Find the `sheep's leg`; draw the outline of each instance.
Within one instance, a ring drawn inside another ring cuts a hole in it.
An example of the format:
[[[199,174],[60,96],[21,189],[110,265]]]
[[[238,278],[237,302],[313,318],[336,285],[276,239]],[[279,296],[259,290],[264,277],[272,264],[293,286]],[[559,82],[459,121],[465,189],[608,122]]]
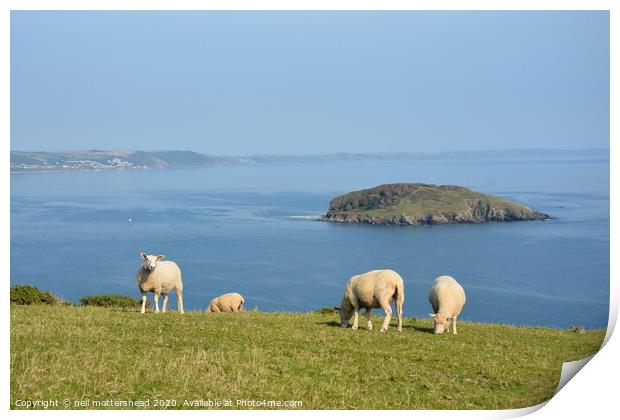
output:
[[[367,321],[367,329],[370,331],[372,331],[373,326],[372,328],[371,315],[371,308],[366,308],[365,314]]]
[[[153,296],[155,307],[155,312],[158,313],[160,312],[159,307],[159,293],[154,292]]]
[[[142,293],[142,301],[141,314],[144,314],[145,312],[146,307],[147,295],[146,293]]]
[[[382,309],[385,311],[386,315],[382,326],[380,331],[383,332],[387,331],[390,321],[392,313],[392,310],[389,304],[390,303],[386,303],[382,305]]]
[[[395,303],[396,308],[397,312],[398,320],[398,325],[397,330],[398,332],[402,332],[402,327],[403,323],[402,312],[403,312],[402,307],[402,302],[399,302],[398,299]]]
[[[359,308],[357,307],[355,308],[354,309],[354,313],[352,329],[355,330],[359,329],[358,328],[359,316]]]
[[[163,298],[162,309],[162,313],[165,313],[167,309],[168,299],[168,294],[162,294]]]
[[[457,317],[455,316],[454,315],[452,322],[453,328],[453,332],[451,333],[456,334],[457,334],[457,329],[456,325],[457,321]]]
[[[180,314],[184,314],[183,300],[183,296],[182,289],[178,288],[176,288],[178,310]]]

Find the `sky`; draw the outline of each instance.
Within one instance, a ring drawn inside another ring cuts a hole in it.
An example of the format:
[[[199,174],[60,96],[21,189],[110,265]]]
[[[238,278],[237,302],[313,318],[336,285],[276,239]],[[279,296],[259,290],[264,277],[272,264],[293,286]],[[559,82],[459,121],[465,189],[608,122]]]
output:
[[[402,12],[123,12],[11,11],[11,150],[40,151],[101,150],[190,150],[217,155],[269,154],[303,154],[348,152],[438,152],[445,151],[538,148],[566,149],[609,148],[609,16],[608,12]]]

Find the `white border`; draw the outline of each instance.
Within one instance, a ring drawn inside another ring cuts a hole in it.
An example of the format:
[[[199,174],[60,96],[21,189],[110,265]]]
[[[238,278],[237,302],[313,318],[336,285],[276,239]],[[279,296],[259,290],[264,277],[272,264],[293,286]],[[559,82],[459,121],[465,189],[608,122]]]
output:
[[[9,281],[10,223],[9,188],[10,112],[10,10],[246,10],[509,10],[610,10],[611,28],[610,50],[611,56],[611,106],[610,110],[611,138],[617,141],[618,101],[618,34],[618,2],[611,0],[520,0],[427,1],[413,0],[358,1],[346,0],[288,0],[228,0],[207,1],[189,0],[162,0],[142,1],[138,0],[78,1],[9,0],[2,2],[0,56],[5,58],[0,69],[3,97],[1,104],[0,123],[4,145],[1,154],[5,164],[1,179],[4,203],[1,209],[5,238],[1,246],[0,274],[7,290]],[[519,416],[534,412],[531,416],[538,419],[566,418],[592,416],[603,418],[616,411],[618,367],[619,363],[616,356],[620,347],[617,337],[612,336],[618,312],[618,286],[616,280],[610,283],[611,300],[610,321],[605,346],[579,373],[576,380],[572,380],[546,405],[520,410],[486,411],[405,411],[366,413],[361,415],[382,415],[393,417],[447,419],[458,418],[502,418]],[[208,415],[214,418],[224,418],[228,416],[271,418],[308,418],[317,415],[310,411],[297,412],[271,411],[236,411],[232,413],[224,411],[195,411],[181,414],[194,418]],[[3,357],[0,408],[8,412],[10,393],[9,382],[9,312],[5,297],[5,308],[0,315],[5,344],[0,348]],[[51,418],[108,417],[111,413],[106,411],[68,412],[10,411],[10,415],[16,418],[27,418],[44,415]],[[610,223],[611,233],[610,253],[611,257],[611,279],[618,278],[618,269],[613,257],[618,251],[617,238],[618,224],[612,216]],[[611,168],[611,190],[615,191],[618,171],[612,163]],[[618,214],[618,198],[611,193],[611,215]],[[335,416],[350,418],[361,414],[350,411],[334,411]],[[135,413],[128,411],[117,411],[113,415],[127,419]],[[611,142],[611,160],[617,161],[617,146]],[[163,418],[169,413],[153,411],[145,415]]]

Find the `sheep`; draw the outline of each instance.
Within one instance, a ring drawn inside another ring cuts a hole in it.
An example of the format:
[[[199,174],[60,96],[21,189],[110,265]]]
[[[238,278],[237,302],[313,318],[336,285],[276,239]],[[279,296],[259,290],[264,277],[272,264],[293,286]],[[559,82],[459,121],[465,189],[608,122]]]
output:
[[[138,287],[142,294],[142,303],[141,314],[145,314],[147,295],[148,291],[153,293],[156,313],[159,313],[159,295],[163,295],[163,303],[162,312],[166,312],[168,300],[168,294],[174,287],[177,297],[177,301],[178,311],[182,314],[184,313],[182,292],[183,288],[181,273],[180,269],[176,263],[172,261],[162,261],[165,257],[164,255],[154,256],[141,251],[142,265],[137,274],[137,279]]]
[[[429,293],[429,301],[433,309],[434,313],[428,315],[434,320],[434,334],[442,334],[445,330],[450,331],[450,321],[452,321],[453,329],[453,334],[457,334],[457,317],[460,313],[465,303],[466,299],[465,293],[463,288],[455,279],[450,276],[444,275],[436,278]]]
[[[367,319],[367,330],[372,331],[371,314],[372,308],[382,308],[386,314],[380,331],[385,332],[388,328],[392,313],[390,305],[394,299],[397,312],[398,320],[397,332],[402,332],[402,306],[404,302],[404,285],[403,280],[399,274],[392,270],[376,270],[354,276],[347,282],[339,311],[342,327],[346,328],[353,315],[353,321],[352,330],[358,330],[359,308],[365,308],[365,315]]]
[[[231,312],[239,312],[243,311],[244,301],[245,303],[243,296],[238,293],[227,293],[223,295],[216,298],[212,299],[209,306],[207,310],[208,313]]]

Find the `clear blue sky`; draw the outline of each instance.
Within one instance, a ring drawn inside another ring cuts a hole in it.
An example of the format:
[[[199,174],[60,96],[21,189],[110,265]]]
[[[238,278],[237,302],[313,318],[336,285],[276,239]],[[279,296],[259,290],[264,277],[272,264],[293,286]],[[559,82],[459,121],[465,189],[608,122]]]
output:
[[[214,154],[367,152],[384,151],[429,152],[435,151],[528,148],[609,148],[609,14],[605,12],[59,12],[11,12],[11,150],[182,149]]]

